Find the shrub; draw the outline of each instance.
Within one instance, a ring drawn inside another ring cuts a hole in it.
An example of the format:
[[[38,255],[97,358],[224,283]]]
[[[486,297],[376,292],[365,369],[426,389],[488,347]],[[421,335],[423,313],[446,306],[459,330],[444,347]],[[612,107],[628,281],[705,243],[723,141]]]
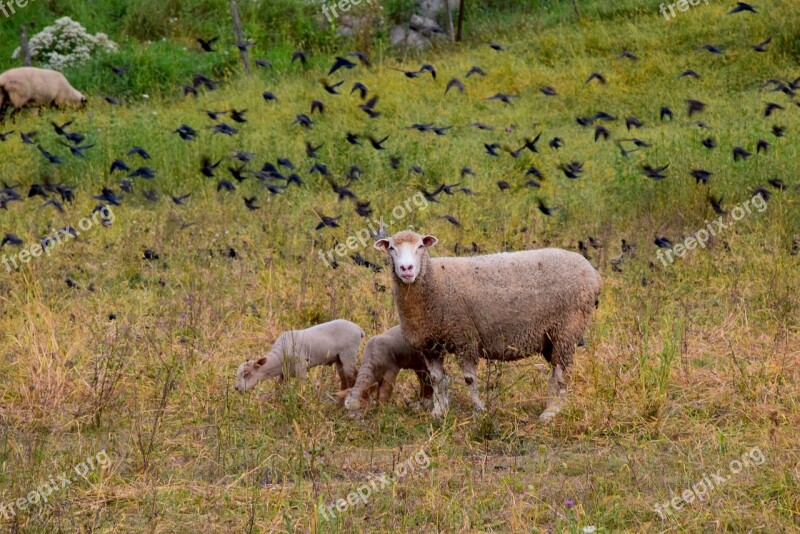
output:
[[[107,35],[103,33],[92,35],[79,23],[68,17],[62,17],[31,38],[29,42],[29,49],[33,60],[45,67],[60,70],[68,66],[89,60],[93,52],[98,49],[108,50],[112,51],[117,49],[117,45],[109,39]],[[18,59],[21,49],[17,48],[12,55],[12,59]]]

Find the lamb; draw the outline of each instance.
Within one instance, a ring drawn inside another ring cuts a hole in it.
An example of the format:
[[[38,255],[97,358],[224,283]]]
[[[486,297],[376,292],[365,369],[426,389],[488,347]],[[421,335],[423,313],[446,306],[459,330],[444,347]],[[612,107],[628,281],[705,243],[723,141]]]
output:
[[[85,105],[88,99],[81,93],[73,88],[62,73],[52,70],[29,67],[11,69],[0,74],[0,125],[4,122],[5,115],[9,107],[15,107],[10,116],[11,119],[25,106],[50,106],[61,107],[67,105]]]
[[[378,402],[387,402],[390,398],[400,369],[409,369],[414,371],[420,383],[420,398],[424,406],[428,406],[432,400],[433,391],[423,354],[413,349],[404,338],[400,326],[396,326],[381,334],[369,339],[366,344],[355,384],[351,389],[339,392],[337,396],[344,399],[344,405],[352,414],[367,407],[370,394],[377,389]]]
[[[290,376],[304,376],[307,369],[320,365],[335,365],[341,380],[341,390],[354,386],[356,375],[356,359],[361,339],[366,335],[358,325],[346,320],[335,320],[302,330],[290,330],[280,335],[265,357],[255,360],[249,360],[241,364],[238,369],[235,390],[244,393],[261,381],[270,378],[278,378],[282,380]]]
[[[430,258],[427,250],[438,242],[434,236],[402,231],[389,238],[376,241],[374,247],[389,254],[393,265],[393,295],[403,334],[413,348],[424,352],[434,391],[433,417],[441,417],[448,407],[447,382],[443,366],[443,358],[446,351],[455,354],[468,386],[473,405],[478,412],[484,409],[479,393],[476,371],[479,358],[508,361],[524,358],[533,353],[541,353],[552,367],[546,407],[539,418],[544,421],[550,420],[562,409],[571,372],[576,345],[582,340],[601,290],[601,277],[588,261],[579,254],[559,249],[544,249],[470,257]]]

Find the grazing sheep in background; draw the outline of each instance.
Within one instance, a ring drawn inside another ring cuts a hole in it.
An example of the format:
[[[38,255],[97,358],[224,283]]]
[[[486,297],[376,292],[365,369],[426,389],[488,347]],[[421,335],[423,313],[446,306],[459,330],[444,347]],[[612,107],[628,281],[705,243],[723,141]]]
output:
[[[377,389],[378,402],[387,402],[391,397],[398,373],[402,369],[409,369],[414,371],[420,383],[420,398],[423,405],[427,407],[431,403],[433,392],[427,367],[423,354],[410,346],[403,336],[400,326],[395,326],[387,331],[368,340],[365,347],[355,384],[351,389],[338,392],[337,396],[344,399],[344,407],[353,412],[364,409],[368,406],[369,395]]]
[[[356,359],[360,343],[365,334],[359,326],[347,320],[335,320],[302,330],[291,330],[280,335],[266,356],[256,360],[250,360],[240,365],[237,371],[236,391],[245,392],[261,381],[270,378],[285,378],[289,376],[303,376],[309,368],[320,365],[335,365],[341,380],[341,390],[354,386],[356,375]]]
[[[484,409],[479,393],[476,371],[479,358],[508,361],[524,358],[535,352],[542,354],[552,367],[547,406],[540,418],[547,421],[561,410],[568,385],[576,345],[580,342],[587,328],[601,289],[601,277],[587,260],[579,254],[558,249],[544,249],[470,257],[430,258],[427,250],[438,242],[432,235],[423,236],[411,231],[403,231],[387,239],[377,240],[374,248],[387,252],[393,263],[393,296],[404,336],[413,348],[424,352],[434,389],[434,417],[441,417],[448,407],[447,382],[443,366],[443,356],[447,351],[455,354],[462,370],[475,408],[480,411]]]
[[[4,118],[8,107],[15,107],[10,116],[11,119],[25,106],[50,106],[61,107],[67,105],[84,105],[87,101],[86,97],[72,87],[63,74],[57,71],[30,67],[24,67],[7,70],[0,75],[0,124],[4,123]]]

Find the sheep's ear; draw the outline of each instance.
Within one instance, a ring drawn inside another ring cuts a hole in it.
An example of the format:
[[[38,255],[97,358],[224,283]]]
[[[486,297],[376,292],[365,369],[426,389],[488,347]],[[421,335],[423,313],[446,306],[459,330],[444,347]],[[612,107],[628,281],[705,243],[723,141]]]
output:
[[[258,368],[259,367],[264,365],[267,363],[267,359],[266,357],[262,357],[254,363],[254,367]]]
[[[337,398],[342,399],[343,399],[347,396],[350,391],[350,388],[344,390],[342,390],[335,393],[334,394]]]
[[[373,244],[374,248],[381,251],[387,251],[390,245],[389,240],[387,239],[380,239]]]
[[[427,248],[434,246],[438,241],[439,240],[435,237],[431,235],[425,235],[422,239],[422,244]]]

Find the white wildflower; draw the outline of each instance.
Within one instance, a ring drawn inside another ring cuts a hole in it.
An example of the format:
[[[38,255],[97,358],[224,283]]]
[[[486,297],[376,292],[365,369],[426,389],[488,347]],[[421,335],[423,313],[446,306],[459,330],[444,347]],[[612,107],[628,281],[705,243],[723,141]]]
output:
[[[40,63],[45,67],[60,70],[70,65],[83,62],[89,59],[95,50],[102,49],[113,51],[118,49],[117,45],[109,39],[105,33],[90,35],[82,25],[68,17],[62,17],[31,38],[29,42],[29,49],[33,60]],[[21,50],[17,48],[12,55],[12,59],[18,59]]]

